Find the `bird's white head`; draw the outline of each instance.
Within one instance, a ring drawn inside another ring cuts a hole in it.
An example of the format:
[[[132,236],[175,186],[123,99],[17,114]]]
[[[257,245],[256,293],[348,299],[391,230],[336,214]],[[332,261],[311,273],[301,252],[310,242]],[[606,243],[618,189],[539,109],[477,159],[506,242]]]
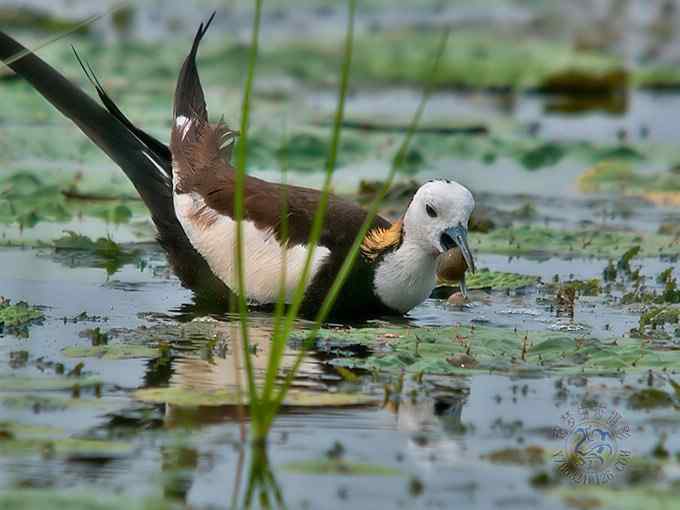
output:
[[[474,264],[467,240],[467,231],[469,218],[475,206],[475,202],[472,193],[466,188],[457,182],[448,180],[433,180],[422,185],[417,191],[408,207],[403,219],[403,233],[405,241],[416,244],[426,251],[431,252],[433,256],[437,256],[450,249],[456,247],[460,249],[469,268],[474,271]]]

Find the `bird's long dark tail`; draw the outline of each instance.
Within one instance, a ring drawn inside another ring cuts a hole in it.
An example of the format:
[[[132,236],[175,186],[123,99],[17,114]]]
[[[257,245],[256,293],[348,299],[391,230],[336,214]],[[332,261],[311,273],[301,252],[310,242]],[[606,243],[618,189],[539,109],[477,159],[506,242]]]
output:
[[[150,211],[159,232],[159,240],[167,252],[170,262],[184,285],[207,297],[227,296],[226,287],[214,277],[205,262],[192,247],[175,215],[172,197],[172,163],[169,147],[135,126],[130,122],[105,92],[89,67],[80,62],[85,72],[93,83],[102,102],[103,107],[57,71],[8,35],[0,31],[0,59],[27,81],[43,96],[64,115],[70,119],[126,173]]]

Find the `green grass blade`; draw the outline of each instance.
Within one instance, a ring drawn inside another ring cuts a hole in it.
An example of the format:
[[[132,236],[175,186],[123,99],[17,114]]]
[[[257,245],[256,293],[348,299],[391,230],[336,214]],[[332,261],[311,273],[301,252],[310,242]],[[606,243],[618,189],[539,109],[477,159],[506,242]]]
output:
[[[281,273],[279,281],[280,286],[274,316],[274,326],[271,339],[271,346],[263,391],[261,397],[265,406],[270,400],[285,348],[285,340],[280,334],[285,316],[286,286],[285,288],[287,269],[287,250],[282,247]],[[282,239],[287,239],[289,224],[288,217],[287,166],[288,158],[287,141],[284,136],[284,150],[281,160],[282,183],[281,192],[280,227]]]
[[[251,100],[255,69],[257,59],[262,0],[256,0],[248,67],[243,96],[240,129],[240,137],[236,156],[234,210],[236,240],[234,257],[236,261],[237,295],[239,317],[241,329],[243,353],[249,392],[251,413],[254,425],[258,428],[258,418],[261,413],[253,366],[250,354],[250,345],[248,331],[248,312],[245,294],[244,262],[243,241],[244,189],[246,171],[248,132]]]

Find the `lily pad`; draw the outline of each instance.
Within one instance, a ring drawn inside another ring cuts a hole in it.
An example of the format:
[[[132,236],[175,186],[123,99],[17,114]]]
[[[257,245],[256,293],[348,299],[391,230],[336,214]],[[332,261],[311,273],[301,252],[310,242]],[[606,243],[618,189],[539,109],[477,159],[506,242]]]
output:
[[[282,469],[290,473],[306,475],[322,475],[345,476],[398,476],[402,474],[398,469],[379,465],[349,462],[343,459],[314,459],[310,460],[293,462],[281,466]]]
[[[482,458],[491,462],[503,464],[530,465],[537,465],[544,464],[550,457],[550,453],[546,451],[543,447],[536,445],[530,445],[525,448],[506,448],[493,451],[482,456]]]
[[[545,331],[520,332],[507,328],[483,326],[461,326],[446,328],[379,328],[321,329],[316,340],[316,348],[329,354],[330,365],[384,371],[406,371],[418,373],[443,374],[498,371],[511,373],[536,372],[571,373],[617,373],[621,371],[637,371],[650,368],[675,368],[680,366],[680,352],[654,348],[643,340],[631,338],[621,338],[610,341],[578,337],[570,334]],[[371,352],[368,356],[354,357],[349,354],[355,346]],[[474,359],[476,363],[464,364],[447,361],[460,359],[461,353]],[[299,340],[305,338],[303,333],[295,333],[292,338]]]
[[[647,257],[680,255],[680,245],[675,237],[659,234],[596,230],[558,230],[535,226],[523,226],[514,228],[505,228],[494,230],[486,234],[477,234],[470,236],[471,246],[478,252],[518,255],[544,254],[565,257],[597,257],[618,258],[635,246],[640,246],[639,256]]]
[[[629,403],[632,409],[645,410],[669,407],[674,404],[674,400],[670,394],[662,390],[655,388],[644,388],[632,394],[629,398]]]
[[[99,358],[109,360],[113,360],[143,358],[154,358],[161,355],[161,349],[142,345],[116,343],[118,344],[113,344],[89,346],[77,347],[67,347],[62,351],[65,356],[72,358]]]
[[[38,376],[32,377],[22,376],[0,375],[0,388],[4,391],[46,391],[69,390],[75,387],[89,387],[101,384],[101,380],[94,377],[88,377]]]
[[[588,485],[575,485],[571,487],[558,489],[553,493],[572,508],[596,508],[600,510],[636,510],[642,508],[646,510],[664,510],[675,507],[680,495],[680,490],[673,486],[669,488],[649,487],[615,487]]]
[[[0,332],[4,329],[11,331],[29,324],[44,318],[44,314],[39,309],[32,306],[25,302],[18,302],[13,304],[8,300],[0,297]]]
[[[11,439],[0,442],[0,455],[23,455],[37,452],[49,456],[88,458],[113,458],[128,455],[134,451],[134,446],[130,443],[123,442],[73,438],[60,438],[40,440],[32,439]]]
[[[110,441],[88,438],[71,437],[63,430],[55,427],[37,426],[25,423],[9,422],[0,422],[0,429],[3,433],[4,439],[0,440],[0,455],[18,455],[39,452],[45,455],[50,455],[72,457],[112,457],[126,455],[133,451],[133,444],[117,441]]]
[[[306,132],[302,131],[295,133],[277,148],[272,155],[276,159],[281,160],[292,169],[317,172],[322,169],[328,153],[330,140],[330,136],[325,132],[320,133],[312,131]],[[343,138],[339,152],[341,158],[338,164],[343,165],[369,153],[369,146],[358,137],[348,134],[350,136]],[[267,135],[275,139],[273,134]]]
[[[137,390],[133,394],[134,398],[141,401],[153,403],[165,403],[182,407],[196,407],[229,406],[238,405],[239,401],[237,392],[233,390],[204,391],[186,388],[174,387],[166,388],[150,388]],[[284,402],[285,406],[300,407],[340,407],[368,405],[376,402],[375,398],[361,394],[318,392],[303,390],[290,390]],[[246,403],[246,396],[243,397],[244,403]]]
[[[0,179],[0,224],[17,224],[23,228],[31,228],[42,222],[53,222],[64,223],[81,216],[95,217],[114,224],[128,222],[134,214],[144,211],[142,203],[131,191],[129,184],[117,185],[102,182],[95,184],[84,185],[76,174],[52,173],[47,177],[28,170],[21,170]]]
[[[478,270],[475,274],[470,274],[466,275],[466,284],[468,289],[513,290],[531,286],[536,284],[539,279],[538,277],[513,273],[492,271],[486,268]],[[454,285],[444,284],[436,289],[435,293],[439,292],[446,293],[446,289],[452,289],[458,285]]]
[[[40,395],[30,394],[4,394],[0,393],[0,404],[7,409],[22,409],[31,410],[34,412],[47,412],[64,411],[80,409],[87,409],[100,410],[108,412],[118,409],[125,405],[128,401],[126,399],[98,398],[72,398],[69,396],[57,393],[44,393]]]
[[[33,440],[46,440],[55,437],[64,435],[64,431],[61,429],[56,427],[41,425],[34,425],[27,423],[20,423],[9,421],[0,421],[0,429],[3,433],[5,440],[10,439]]]
[[[565,155],[565,149],[559,144],[552,142],[548,142],[524,153],[519,160],[524,167],[529,170],[536,170],[548,166],[552,166],[558,163]]]
[[[80,266],[92,265],[106,269],[108,275],[115,274],[123,265],[133,263],[139,260],[140,251],[128,249],[108,238],[100,238],[95,241],[86,236],[67,230],[64,236],[53,241],[52,245],[55,249],[55,258],[66,258],[72,262],[75,258]]]
[[[168,510],[179,507],[161,499],[151,498],[130,498],[117,494],[104,492],[100,489],[92,490],[68,488],[70,489],[14,489],[2,491],[0,495],[0,508],[16,510],[41,510],[47,508],[58,510],[118,510],[122,508],[133,510]]]
[[[603,161],[585,172],[579,179],[579,185],[584,192],[615,192],[643,197],[649,201],[663,205],[680,205],[680,174],[672,171],[642,174],[634,171],[628,163],[617,161]]]

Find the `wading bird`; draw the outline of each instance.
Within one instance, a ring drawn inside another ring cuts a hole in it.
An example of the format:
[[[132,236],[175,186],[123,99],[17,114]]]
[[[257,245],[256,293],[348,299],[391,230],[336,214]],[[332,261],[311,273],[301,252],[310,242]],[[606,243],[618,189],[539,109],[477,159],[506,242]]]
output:
[[[234,216],[235,172],[229,161],[237,133],[222,123],[210,123],[196,65],[198,47],[213,17],[201,24],[179,74],[174,101],[173,121],[169,147],[131,123],[106,93],[91,68],[78,59],[97,92],[103,107],[70,81],[8,35],[0,32],[0,58],[73,122],[126,173],[147,206],[171,265],[184,286],[193,290],[198,297],[222,301],[238,289],[235,267],[235,223]],[[402,217],[393,223],[377,216],[361,245],[361,251],[330,313],[336,317],[362,318],[385,314],[405,313],[428,298],[435,285],[438,257],[450,250],[460,250],[455,264],[446,268],[447,279],[460,278],[463,290],[466,269],[475,270],[467,239],[467,224],[475,203],[472,194],[464,186],[449,180],[433,180],[422,185],[415,193]],[[247,175],[244,184],[243,238],[245,298],[253,305],[272,305],[278,298],[281,283],[287,300],[291,299],[304,267],[313,218],[322,194],[318,190],[272,183]],[[322,303],[368,213],[351,201],[330,195],[325,222],[312,261],[301,310],[304,315],[314,315]],[[282,210],[287,212],[287,228],[282,228]]]

